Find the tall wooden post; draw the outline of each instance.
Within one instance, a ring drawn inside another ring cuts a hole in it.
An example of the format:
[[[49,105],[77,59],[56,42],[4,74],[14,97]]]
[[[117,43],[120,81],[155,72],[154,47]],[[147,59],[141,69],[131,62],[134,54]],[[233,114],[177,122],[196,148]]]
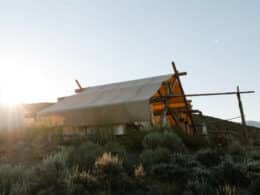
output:
[[[241,116],[241,121],[244,128],[244,131],[245,141],[248,142],[248,134],[246,122],[244,113],[242,101],[240,91],[239,86],[237,86],[237,95],[239,107]]]
[[[191,112],[189,112],[189,105],[187,101],[187,100],[182,84],[180,80],[180,75],[174,62],[172,62],[172,66],[175,74],[173,75],[177,78],[176,79],[180,86],[180,88],[182,92],[185,104],[185,110],[191,121],[192,125],[192,126],[189,125],[187,130],[187,126],[185,126],[186,130],[189,134],[193,134],[196,133],[196,128],[195,128]]]

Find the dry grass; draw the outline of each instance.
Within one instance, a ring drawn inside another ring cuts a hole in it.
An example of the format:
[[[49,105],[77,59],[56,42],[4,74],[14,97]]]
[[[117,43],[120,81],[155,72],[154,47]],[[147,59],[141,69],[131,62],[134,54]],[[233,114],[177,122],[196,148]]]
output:
[[[222,187],[218,190],[217,191],[217,195],[236,195],[238,194],[238,190],[237,187],[228,185],[226,185]]]
[[[112,155],[111,152],[105,152],[101,157],[96,160],[95,165],[97,167],[104,167],[108,165],[116,166],[120,166],[121,167],[123,162],[122,159],[119,158],[118,155]]]
[[[144,168],[142,164],[139,164],[136,168],[135,166],[134,173],[135,177],[144,177],[145,175],[145,173]]]

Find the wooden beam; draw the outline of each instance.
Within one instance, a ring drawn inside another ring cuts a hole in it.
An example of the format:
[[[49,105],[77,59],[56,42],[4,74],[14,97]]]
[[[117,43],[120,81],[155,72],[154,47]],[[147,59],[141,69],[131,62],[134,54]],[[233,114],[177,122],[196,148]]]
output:
[[[178,95],[169,95],[157,97],[152,97],[150,101],[152,102],[155,101],[162,101],[169,98],[175,98],[186,97],[190,97],[207,96],[212,96],[229,95],[237,95],[237,92],[233,91],[232,92],[228,92],[212,93],[198,93],[194,94]],[[254,91],[241,91],[238,93],[243,94],[251,94],[256,92]]]
[[[172,62],[172,66],[175,74],[178,74],[178,71],[176,66],[174,62]]]
[[[189,113],[194,114],[195,113],[202,114],[202,112],[198,110],[187,110],[182,107],[183,108],[174,108],[173,110],[177,111],[175,112],[184,113]],[[163,110],[158,110],[153,112],[154,116],[158,116],[161,115],[161,114]],[[171,109],[167,110],[170,112],[168,113],[171,113]]]
[[[75,93],[79,93],[85,90],[84,89],[84,88],[80,89],[76,89],[75,92]]]
[[[235,95],[238,93],[234,91],[231,92],[227,92],[211,93],[205,93],[191,94],[187,94],[184,96],[189,97],[204,96],[209,96],[224,95]],[[240,91],[240,94],[248,94],[255,93],[255,91]]]
[[[175,74],[175,75],[182,76],[186,76],[187,74],[187,72],[179,72],[181,73],[178,72],[176,73]]]
[[[79,89],[82,89],[82,87],[78,80],[75,80],[76,83]]]
[[[79,88],[75,90],[75,93],[79,93],[83,91],[83,89],[79,81],[77,80],[75,80],[76,83],[78,87]]]
[[[167,96],[154,96],[156,97],[152,97],[149,102],[150,104],[163,103],[164,103],[164,102],[167,98],[165,98]],[[176,103],[185,102],[182,100],[178,100],[174,99],[174,102],[170,102],[172,103]],[[192,100],[187,100],[188,104],[191,104],[192,102]],[[170,99],[172,98],[168,98],[169,99]]]

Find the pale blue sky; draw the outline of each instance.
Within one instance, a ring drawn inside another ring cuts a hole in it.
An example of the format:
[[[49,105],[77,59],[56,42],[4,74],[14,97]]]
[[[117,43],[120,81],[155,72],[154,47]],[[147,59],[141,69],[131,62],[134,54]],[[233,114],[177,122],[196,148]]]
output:
[[[224,91],[235,90],[236,84],[240,85],[242,90],[254,89],[258,92],[254,95],[243,96],[245,111],[248,119],[255,120],[260,120],[259,112],[260,72],[260,1],[255,0],[181,0],[163,0],[159,1],[145,0],[103,0],[81,1],[77,0],[13,1],[0,0],[0,99],[14,98],[24,102],[53,101],[59,96],[71,95],[76,86],[73,79],[77,78],[85,86],[128,80],[170,73],[172,72],[171,61],[175,61],[180,71],[186,71],[190,74],[182,80],[186,93]],[[202,110],[206,114],[224,118],[231,118],[239,115],[237,104],[235,96],[211,97],[193,98],[194,108]]]

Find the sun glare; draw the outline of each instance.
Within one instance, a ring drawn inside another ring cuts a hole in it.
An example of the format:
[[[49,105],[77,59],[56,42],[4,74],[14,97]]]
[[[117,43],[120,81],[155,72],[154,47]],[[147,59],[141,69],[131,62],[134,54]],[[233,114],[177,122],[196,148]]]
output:
[[[2,74],[0,74],[1,78],[0,79],[0,105],[4,106],[5,107],[15,107],[15,106],[20,104],[22,100],[21,98],[22,94],[21,95],[22,85],[22,80],[20,80],[18,72],[9,71],[9,70],[6,66]],[[17,78],[17,80],[15,79],[12,78]]]
[[[44,101],[47,99],[54,99],[56,96],[55,83],[56,75],[54,69],[44,68],[45,64],[52,63],[52,58],[47,60],[43,59],[39,61],[39,59],[33,55],[33,51],[29,50],[28,51],[23,49],[18,51],[12,51],[6,50],[6,53],[3,54],[0,59],[0,65],[1,69],[0,74],[0,106],[2,105],[11,107],[16,105],[35,102]]]
[[[32,68],[27,67],[22,65],[18,65],[19,63],[20,62],[14,63],[16,62],[10,62],[12,58],[10,58],[10,61],[8,60],[5,61],[7,65],[3,66],[3,70],[1,70],[0,75],[0,105],[4,106],[5,107],[15,107],[25,102],[26,101],[26,97],[33,97],[34,93],[31,89],[35,87],[31,81],[32,80],[38,81],[37,80],[37,76],[33,77],[33,73]]]
[[[19,105],[20,104],[22,103],[20,101],[16,94],[12,93],[3,92],[1,91],[2,92],[0,96],[0,104],[4,106],[5,107],[14,107]]]

